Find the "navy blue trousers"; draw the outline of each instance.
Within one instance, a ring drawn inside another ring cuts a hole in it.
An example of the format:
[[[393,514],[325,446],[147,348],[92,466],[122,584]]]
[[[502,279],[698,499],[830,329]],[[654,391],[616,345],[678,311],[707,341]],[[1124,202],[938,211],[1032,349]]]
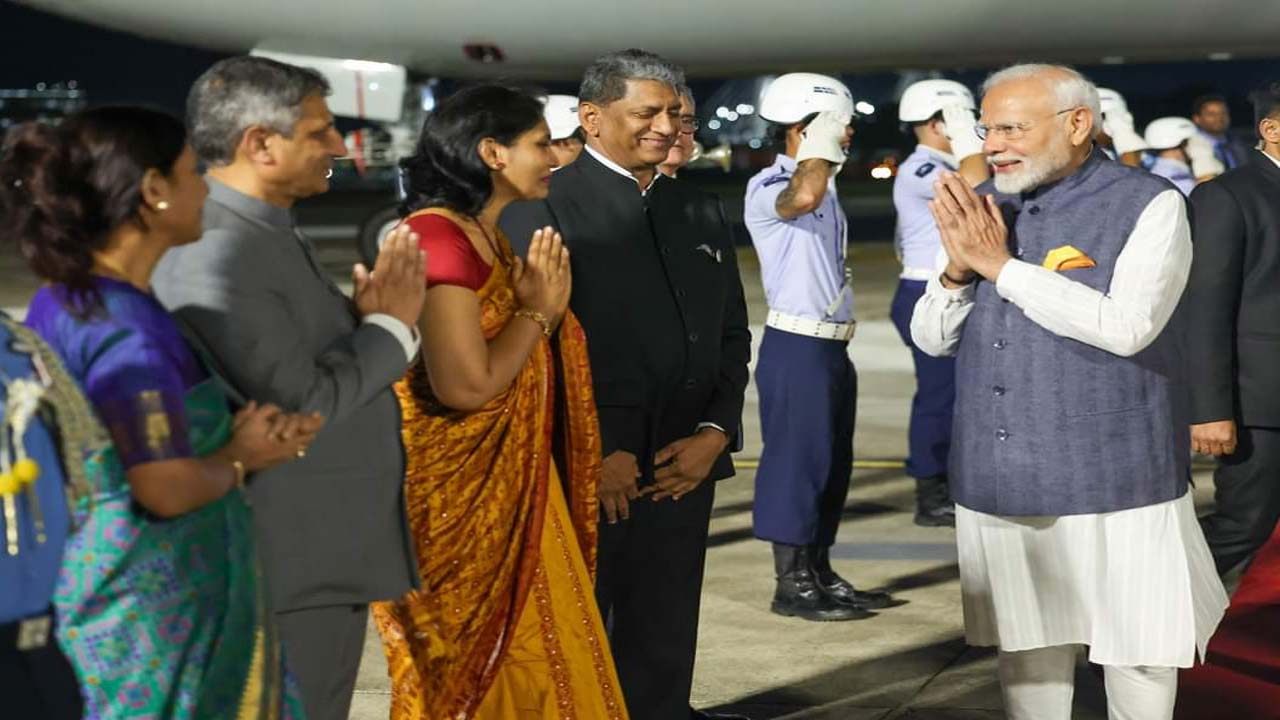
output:
[[[946,474],[951,439],[955,389],[955,361],[954,357],[938,358],[927,355],[916,347],[910,337],[910,321],[916,303],[925,292],[926,282],[901,279],[891,304],[891,318],[900,336],[911,350],[914,364],[917,387],[912,403],[909,427],[909,456],[907,462],[907,473],[914,478],[925,478]]]
[[[847,355],[847,343],[802,336],[766,327],[758,358],[755,379],[759,395],[763,442],[764,446],[755,478],[754,533],[758,538],[779,544],[829,546],[834,543],[849,488],[852,465],[857,387],[856,372]]]

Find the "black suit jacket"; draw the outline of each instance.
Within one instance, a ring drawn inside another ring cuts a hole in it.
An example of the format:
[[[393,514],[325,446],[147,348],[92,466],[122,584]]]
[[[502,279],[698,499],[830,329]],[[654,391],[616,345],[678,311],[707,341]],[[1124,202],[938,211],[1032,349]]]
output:
[[[1233,419],[1246,426],[1280,427],[1280,167],[1265,157],[1256,157],[1246,164],[1196,188],[1190,196],[1194,257],[1184,305],[1187,314],[1193,423]]]
[[[548,225],[558,228],[571,252],[573,283],[571,306],[586,330],[605,455],[620,449],[636,454],[645,479],[652,479],[652,456],[670,442],[692,434],[700,422],[714,422],[732,436],[739,432],[751,349],[746,308],[729,225],[718,199],[678,179],[660,177],[644,196],[634,180],[609,169],[585,151],[575,163],[553,174],[548,199],[514,204],[504,214],[500,225],[519,253],[524,250],[534,229]],[[734,474],[728,451],[716,461],[709,479],[720,479]]]

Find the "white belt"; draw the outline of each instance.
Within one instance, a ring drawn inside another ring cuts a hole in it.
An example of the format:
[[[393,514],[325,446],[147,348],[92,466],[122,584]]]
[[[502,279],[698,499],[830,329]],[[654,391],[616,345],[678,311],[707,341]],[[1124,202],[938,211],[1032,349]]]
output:
[[[898,276],[902,279],[917,281],[928,281],[939,274],[935,269],[911,267],[904,267]]]
[[[843,341],[847,341],[853,338],[856,330],[856,322],[843,323],[823,321],[791,315],[771,310],[767,315],[766,325],[781,331],[817,338]]]

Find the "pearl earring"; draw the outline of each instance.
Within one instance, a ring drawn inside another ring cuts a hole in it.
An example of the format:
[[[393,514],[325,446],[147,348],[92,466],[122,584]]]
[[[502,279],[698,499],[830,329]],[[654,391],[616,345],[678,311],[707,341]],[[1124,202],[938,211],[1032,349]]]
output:
[[[156,207],[158,211],[166,211],[169,207],[169,203],[163,200],[156,203]]]

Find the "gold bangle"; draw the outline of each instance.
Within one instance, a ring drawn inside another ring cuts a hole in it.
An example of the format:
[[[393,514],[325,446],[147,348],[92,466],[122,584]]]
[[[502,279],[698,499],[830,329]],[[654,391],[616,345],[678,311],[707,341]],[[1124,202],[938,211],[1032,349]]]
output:
[[[238,489],[243,490],[245,489],[246,470],[244,463],[239,460],[232,459],[231,462],[235,476],[235,484]]]
[[[525,309],[519,309],[514,313],[514,317],[525,318],[534,321],[540,325],[544,336],[550,338],[552,334],[551,324],[547,317],[541,312]]]

